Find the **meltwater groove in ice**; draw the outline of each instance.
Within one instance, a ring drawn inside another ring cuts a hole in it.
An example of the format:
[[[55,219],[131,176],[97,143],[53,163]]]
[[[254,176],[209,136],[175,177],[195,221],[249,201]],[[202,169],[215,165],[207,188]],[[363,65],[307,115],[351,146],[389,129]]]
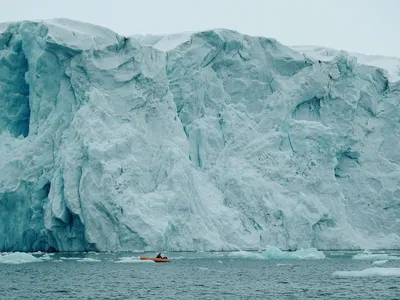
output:
[[[400,249],[400,191],[398,184],[400,169],[400,129],[398,104],[400,85],[390,79],[383,69],[359,63],[350,53],[336,52],[326,60],[286,46],[273,39],[244,35],[234,31],[221,29],[164,36],[141,36],[123,37],[103,27],[64,19],[41,21],[23,21],[0,26],[0,171],[0,251],[166,251],[224,251],[265,249],[269,244],[284,250],[310,249]],[[291,252],[303,257],[310,253]]]

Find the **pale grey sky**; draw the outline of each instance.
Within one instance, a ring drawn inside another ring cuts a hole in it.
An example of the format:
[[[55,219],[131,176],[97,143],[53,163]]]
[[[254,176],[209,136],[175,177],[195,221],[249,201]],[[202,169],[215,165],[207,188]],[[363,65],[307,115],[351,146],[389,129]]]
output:
[[[0,0],[0,22],[30,19],[43,19],[64,17],[105,26],[123,35],[142,33],[160,34],[217,28],[230,28],[246,34],[272,37],[287,45],[318,45],[368,54],[378,54],[400,57],[400,39],[398,35],[400,27],[400,0],[236,0],[100,0]]]

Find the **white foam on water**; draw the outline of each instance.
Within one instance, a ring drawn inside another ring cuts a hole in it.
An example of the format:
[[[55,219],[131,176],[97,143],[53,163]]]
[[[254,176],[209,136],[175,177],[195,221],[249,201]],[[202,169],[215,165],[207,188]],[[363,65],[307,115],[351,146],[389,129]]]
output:
[[[376,268],[370,268],[359,271],[337,271],[333,273],[333,276],[348,277],[363,277],[384,276],[400,276],[400,268],[380,268],[374,267]]]
[[[189,259],[196,259],[192,257],[187,257],[179,256],[177,257],[169,257],[169,259],[174,260]]]
[[[124,258],[120,258],[117,262],[116,260],[115,263],[155,263],[154,261],[150,260],[140,260],[140,258],[138,257],[122,257]]]
[[[0,255],[0,263],[5,264],[18,264],[29,263],[42,262],[43,260],[39,258],[37,258],[30,254],[26,253],[14,252],[16,253],[8,253]]]

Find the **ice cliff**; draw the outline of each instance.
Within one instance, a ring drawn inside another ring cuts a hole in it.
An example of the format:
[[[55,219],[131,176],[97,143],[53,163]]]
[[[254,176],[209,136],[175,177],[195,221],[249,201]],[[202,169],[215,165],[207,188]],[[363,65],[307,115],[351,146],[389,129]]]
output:
[[[143,36],[123,37],[105,28],[63,19],[43,21],[30,21],[0,25],[0,251],[60,250],[65,251],[101,250],[201,250],[264,249],[268,245],[289,249],[316,247],[320,249],[385,248],[400,248],[400,82],[391,82],[383,69],[357,63],[356,58],[340,51],[328,59],[322,60],[285,46],[273,39],[247,36],[226,29],[167,36]]]

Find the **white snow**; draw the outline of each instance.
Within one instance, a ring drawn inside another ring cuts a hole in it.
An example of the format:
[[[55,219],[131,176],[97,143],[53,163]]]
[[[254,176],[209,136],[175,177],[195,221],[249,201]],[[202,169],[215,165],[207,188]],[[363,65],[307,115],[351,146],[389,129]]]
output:
[[[347,277],[363,277],[384,276],[400,276],[400,268],[368,268],[370,269],[366,269],[359,271],[337,271],[333,273],[334,276]]]
[[[0,257],[0,263],[5,264],[18,264],[31,263],[42,262],[42,259],[34,257],[33,255],[26,253],[14,252],[16,253],[9,253],[1,254]]]
[[[383,71],[374,67],[358,64],[355,58],[341,52],[321,63],[272,39],[243,35],[237,32],[223,29],[163,36],[138,36],[126,38],[102,27],[65,19],[16,22],[0,26],[0,88],[0,251],[156,251],[224,251],[265,249],[269,244],[282,249],[400,249],[400,191],[398,184],[400,169],[400,128],[398,104],[400,85],[388,81]],[[289,254],[270,249],[262,253],[263,257],[319,257],[318,252],[293,252]]]
[[[162,38],[156,43],[155,43],[153,47],[159,50],[164,51],[168,51],[172,50],[180,45],[189,41],[194,32],[184,32],[184,33],[169,35],[165,36]]]
[[[382,265],[387,263],[388,262],[390,261],[388,260],[378,260],[380,261],[375,261],[371,263],[374,265]]]
[[[242,251],[234,252],[230,253],[230,256],[242,258],[255,259],[260,259],[283,260],[294,260],[315,259],[325,259],[325,255],[322,251],[318,251],[318,250],[314,248],[306,249],[301,249],[291,252],[283,251],[276,247],[272,246],[268,246],[266,250],[261,252],[254,252]]]

